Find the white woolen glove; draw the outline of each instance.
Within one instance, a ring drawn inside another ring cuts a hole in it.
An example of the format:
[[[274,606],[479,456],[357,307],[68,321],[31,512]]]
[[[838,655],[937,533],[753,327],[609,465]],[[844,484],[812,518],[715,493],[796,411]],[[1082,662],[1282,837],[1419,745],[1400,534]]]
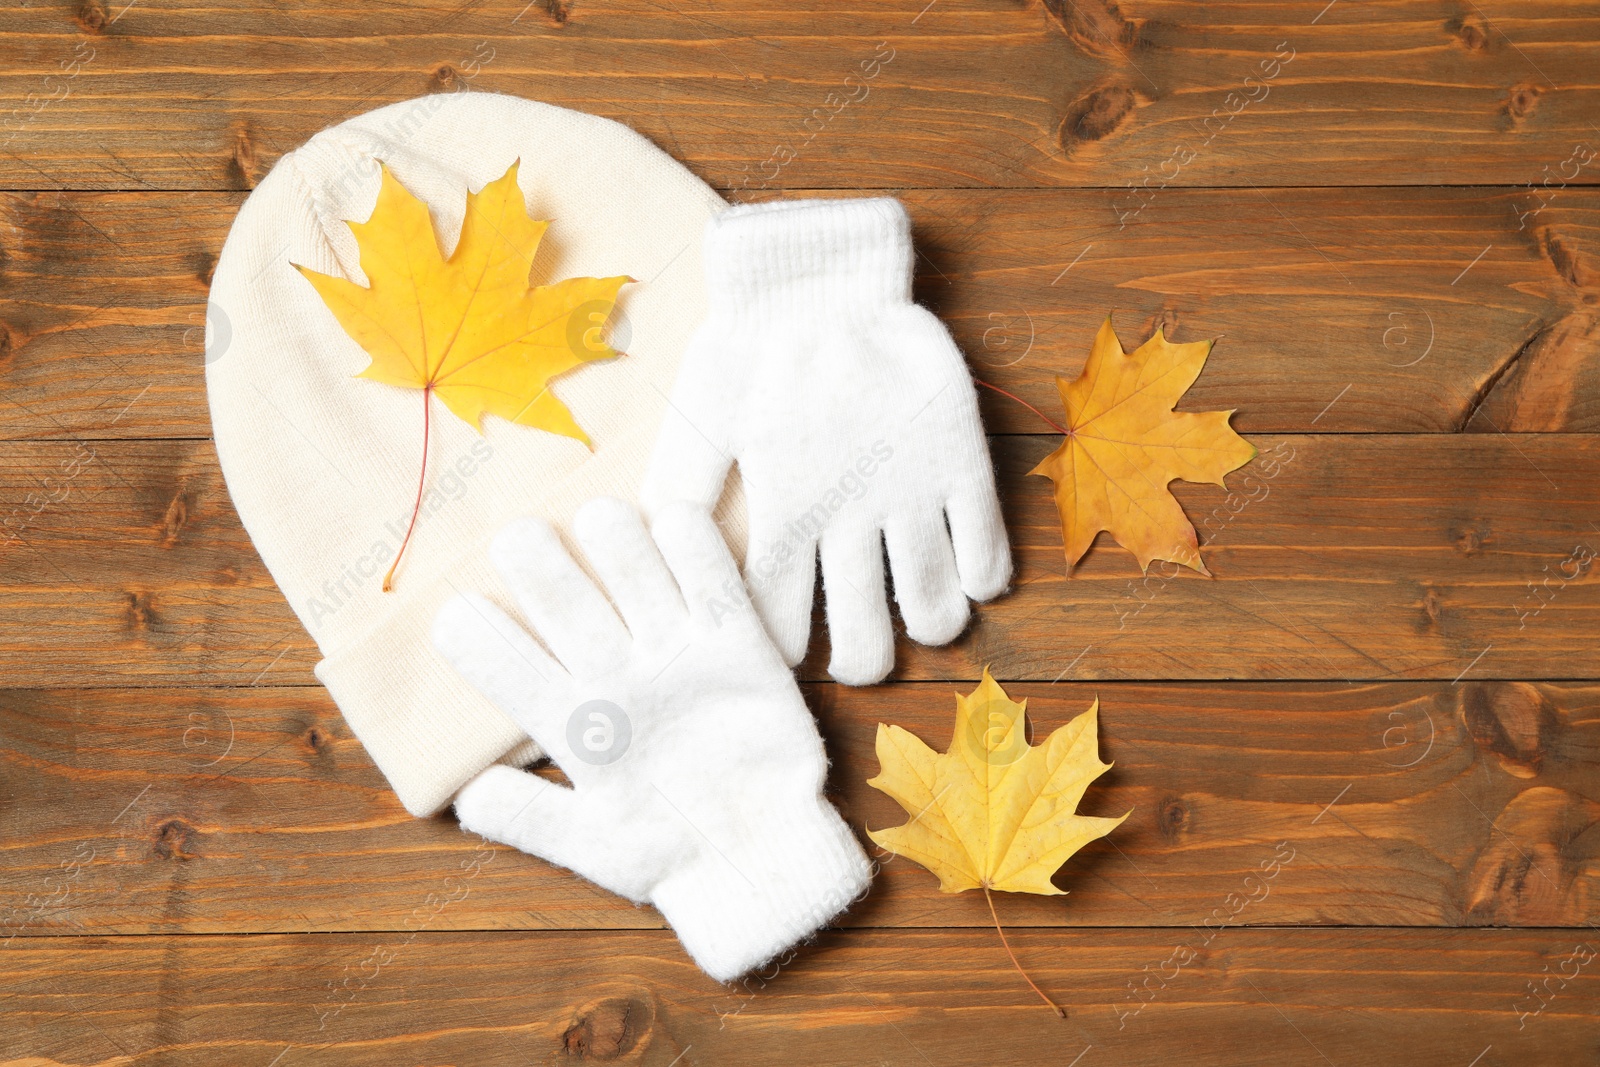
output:
[[[858,685],[879,682],[894,666],[893,632],[886,597],[882,546],[886,544],[895,595],[909,637],[928,645],[945,644],[959,635],[968,620],[968,599],[989,600],[1006,589],[1012,566],[972,380],[960,352],[937,317],[911,301],[912,255],[909,218],[897,200],[881,199],[778,202],[731,208],[710,220],[705,238],[708,314],[687,349],[641,495],[651,513],[674,499],[714,506],[733,461],[738,462],[748,504],[750,540],[743,572],[750,595],[786,662],[799,663],[809,642],[816,563],[819,549],[832,651],[829,671],[840,682]]]
[[[481,596],[458,595],[442,608],[433,626],[433,643],[463,676],[527,731],[571,780],[571,789],[506,766],[490,767],[457,793],[455,807],[462,827],[572,870],[614,893],[657,907],[702,969],[721,982],[737,977],[813,933],[866,889],[870,870],[859,843],[821,793],[827,764],[819,734],[791,673],[749,609],[717,622],[706,605],[740,586],[737,569],[708,512],[686,504],[667,508],[655,519],[653,542],[636,510],[620,501],[601,497],[580,509],[574,523],[578,540],[612,602],[578,568],[551,527],[536,518],[514,521],[492,542],[492,561],[543,645]]]

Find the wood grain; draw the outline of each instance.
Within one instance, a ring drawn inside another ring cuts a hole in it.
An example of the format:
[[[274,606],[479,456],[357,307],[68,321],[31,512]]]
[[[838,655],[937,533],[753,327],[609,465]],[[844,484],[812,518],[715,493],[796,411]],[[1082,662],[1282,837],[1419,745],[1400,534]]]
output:
[[[1099,321],[1109,312],[1129,349],[1161,326],[1179,340],[1220,337],[1205,372],[1183,402],[1187,410],[1236,408],[1235,425],[1245,432],[1591,431],[1600,428],[1600,192],[1567,190],[1534,215],[1527,191],[1464,189],[1167,190],[1125,226],[1118,223],[1115,191],[936,190],[906,192],[919,248],[917,295],[950,325],[975,374],[1047,410],[1060,410],[1053,379],[1078,374]],[[0,437],[33,439],[209,437],[203,370],[209,280],[240,195],[41,193],[0,195]],[[985,393],[985,424],[996,433],[1035,433],[1044,426],[1020,404]],[[215,307],[213,330],[231,331],[226,308]]]
[[[1211,581],[1164,565],[1142,577],[1132,557],[1103,536],[1068,579],[1048,481],[1026,474],[1055,443],[1049,437],[996,438],[994,447],[1017,569],[1012,593],[978,609],[966,635],[946,649],[901,644],[896,678],[975,678],[986,663],[1004,679],[1288,679],[1359,680],[1600,677],[1600,588],[1584,553],[1600,553],[1600,440],[1588,435],[1469,435],[1252,435],[1263,454],[1229,480],[1230,489],[1180,484],[1175,491],[1204,539]],[[258,559],[229,504],[209,441],[131,441],[11,443],[0,447],[0,516],[13,537],[0,553],[0,667],[12,687],[311,684],[316,651]],[[826,632],[819,618],[806,677],[825,678]]]
[[[704,11],[646,0],[595,2],[505,0],[450,9],[420,4],[376,11],[347,4],[297,4],[292,11],[246,0],[192,10],[91,0],[42,9],[10,4],[0,114],[8,124],[0,178],[7,188],[242,188],[257,180],[274,160],[326,125],[393,101],[465,87],[519,95],[628,122],[721,189],[1127,185],[1151,178],[1191,186],[1539,183],[1569,158],[1575,141],[1600,146],[1591,122],[1600,106],[1596,17],[1588,5],[1561,0],[1445,6],[1426,0],[1332,7],[1282,2],[1221,6],[1154,0],[1014,2],[864,0],[849,6],[722,3]],[[882,44],[894,57],[869,80],[856,79]]]
[[[1115,765],[1087,794],[1085,813],[1131,816],[1113,837],[1087,846],[1060,873],[1066,898],[1002,895],[997,904],[1007,926],[1215,926],[1222,923],[1432,926],[1583,924],[1600,900],[1600,692],[1595,685],[1466,682],[1371,684],[1011,684],[1011,695],[1027,699],[1036,741],[1100,697],[1102,757]],[[418,821],[406,815],[321,688],[0,691],[0,803],[7,812],[0,877],[0,937],[97,933],[408,931],[425,916],[430,929],[657,928],[661,919],[541,861],[462,833],[449,815]],[[857,832],[904,823],[899,806],[864,783],[876,772],[875,724],[898,723],[941,750],[950,742],[957,682],[855,690],[828,684],[807,687],[834,763],[828,788]],[[942,895],[930,873],[867,845],[880,864],[872,892],[841,920],[846,926],[961,927],[992,922],[981,894]]]
[[[1225,1062],[1234,1065],[1407,1063],[1421,1067],[1462,1067],[1472,1061],[1522,1067],[1591,1062],[1596,995],[1592,972],[1550,988],[1543,1011],[1526,989],[1596,940],[1588,931],[1224,930],[1179,968],[1194,931],[1017,931],[1012,943],[1039,983],[1059,997],[1071,1016],[1060,1021],[1036,1000],[1001,951],[993,931],[886,931],[825,934],[780,971],[721,988],[695,969],[666,932],[371,935],[17,939],[0,958],[0,991],[11,1024],[0,1035],[5,1063],[272,1063],[277,1065],[609,1062],[652,1065],[936,1064]],[[1150,991],[1142,1001],[1129,989],[1138,981]]]

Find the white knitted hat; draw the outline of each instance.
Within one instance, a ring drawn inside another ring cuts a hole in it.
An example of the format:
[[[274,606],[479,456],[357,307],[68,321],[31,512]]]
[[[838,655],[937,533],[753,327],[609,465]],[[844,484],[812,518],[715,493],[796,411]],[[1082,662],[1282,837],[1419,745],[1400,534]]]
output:
[[[687,339],[705,313],[700,243],[707,218],[723,204],[709,188],[638,134],[609,120],[502,95],[456,92],[383,107],[324,131],[281,159],[241,207],[216,267],[208,312],[207,379],[216,448],[233,501],[266,566],[324,656],[316,672],[409,811],[420,816],[442,809],[463,784],[495,761],[524,762],[538,754],[521,729],[460,678],[432,647],[428,632],[439,605],[459,591],[477,591],[510,606],[488,561],[486,542],[508,519],[532,513],[564,529],[578,506],[598,494],[634,499]],[[422,393],[355,377],[370,361],[292,264],[366,283],[348,220],[365,221],[377,202],[381,160],[408,191],[428,205],[442,251],[455,247],[468,193],[501,176],[520,158],[519,181],[531,217],[552,221],[534,263],[532,281],[628,275],[609,331],[620,359],[587,363],[553,380],[552,389],[593,441],[593,452],[577,440],[487,417],[481,434],[433,400],[426,494],[392,593],[380,589],[415,503],[422,450]],[[720,516],[738,554],[742,549],[742,506],[729,497]]]

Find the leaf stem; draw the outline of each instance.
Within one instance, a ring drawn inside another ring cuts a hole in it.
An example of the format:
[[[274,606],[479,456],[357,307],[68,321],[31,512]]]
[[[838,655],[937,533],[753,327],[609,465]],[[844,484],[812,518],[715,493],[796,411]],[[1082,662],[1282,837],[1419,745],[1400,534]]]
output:
[[[423,387],[424,427],[422,460],[417,493],[412,516],[402,543],[393,563],[384,578],[382,587],[384,592],[392,592],[394,576],[408,543],[420,514],[420,507],[424,493],[429,446],[431,403],[431,387]]]
[[[1050,418],[1037,408],[1011,393],[1001,388],[980,379],[973,379],[977,384],[1009,398],[1025,407],[1037,415],[1058,432],[1065,436],[1071,436],[1070,431]]]
[[[1014,966],[1033,990],[1060,1018],[1066,1019],[1068,1013],[1046,995],[1023,969],[1015,954],[1011,948],[998,918],[989,887],[984,885],[984,893],[1002,943]]]

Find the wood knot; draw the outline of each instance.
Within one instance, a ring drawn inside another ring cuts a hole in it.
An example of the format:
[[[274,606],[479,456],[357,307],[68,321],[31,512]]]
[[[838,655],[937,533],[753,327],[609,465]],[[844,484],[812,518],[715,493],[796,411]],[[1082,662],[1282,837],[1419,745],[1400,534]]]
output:
[[[1477,554],[1492,538],[1492,530],[1488,524],[1482,522],[1464,526],[1457,531],[1453,539],[1454,544],[1458,551],[1469,557]]]
[[[231,179],[253,189],[259,170],[259,162],[255,145],[248,126],[240,125],[234,129],[233,142],[227,167]]]
[[[1469,682],[1461,688],[1460,711],[1466,730],[1476,746],[1493,753],[1504,771],[1520,778],[1536,777],[1562,725],[1558,712],[1533,685],[1523,682],[1494,682]]]
[[[194,276],[202,286],[209,288],[212,282],[218,259],[217,255],[209,251],[202,250],[192,253],[189,257],[189,263],[194,272]]]
[[[1425,632],[1431,629],[1436,629],[1440,624],[1442,613],[1440,598],[1436,590],[1430,588],[1425,591],[1421,603],[1423,618],[1419,620],[1418,631]]]
[[[79,0],[73,15],[73,22],[85,33],[99,35],[103,33],[110,20],[108,9],[102,0]]]
[[[12,357],[14,349],[12,335],[8,327],[4,323],[0,323],[0,365],[8,364]]]
[[[172,548],[176,543],[180,533],[189,520],[192,494],[180,490],[170,501],[162,520],[160,544],[165,548]]]
[[[1564,790],[1548,787],[1532,787],[1516,795],[1494,821],[1468,879],[1466,906],[1468,919],[1483,925],[1565,925],[1585,918],[1581,888],[1575,874],[1582,861],[1572,855],[1568,847],[1600,819],[1600,804]]]
[[[1544,254],[1563,279],[1574,288],[1586,289],[1596,284],[1596,274],[1574,244],[1570,244],[1550,229],[1544,229],[1540,235],[1541,248]]]
[[[1539,87],[1530,83],[1525,83],[1512,87],[1506,101],[1502,106],[1502,113],[1515,123],[1519,123],[1527,118],[1535,111],[1541,91]]]
[[[560,27],[565,26],[571,18],[572,6],[570,0],[544,0],[543,9],[546,18],[552,25]]]
[[[198,857],[198,846],[202,836],[199,830],[180,819],[174,818],[164,822],[158,827],[152,848],[153,853],[158,859],[167,860],[186,861]]]
[[[563,1051],[570,1057],[600,1061],[616,1060],[632,1051],[649,1033],[654,1023],[654,1008],[647,998],[615,996],[601,999],[580,1007],[572,1023],[563,1034]]]
[[[1124,17],[1113,0],[1043,0],[1047,12],[1071,40],[1087,53],[1104,58],[1117,57],[1123,49],[1133,47],[1137,43],[1138,25]]]
[[[321,755],[333,739],[318,726],[311,726],[301,735],[308,749],[315,755]]]
[[[1445,23],[1445,31],[1455,37],[1468,51],[1481,52],[1487,49],[1489,40],[1486,26],[1482,19],[1476,16],[1453,19]]]
[[[156,619],[150,594],[146,591],[129,591],[124,593],[125,603],[124,617],[127,628],[134,631],[143,632],[150,630]]]
[[[1468,407],[1461,429],[1474,432],[1536,433],[1584,429],[1585,411],[1574,401],[1591,395],[1600,382],[1600,317],[1591,312],[1576,311],[1554,323],[1540,327],[1496,375],[1480,389],[1481,397]],[[1485,418],[1474,418],[1480,411]]]
[[[1162,801],[1157,814],[1158,828],[1162,835],[1169,840],[1176,840],[1188,826],[1190,818],[1190,809],[1182,799],[1177,797],[1169,797]]]
[[[451,64],[447,62],[439,64],[433,69],[431,79],[432,85],[430,91],[455,91],[464,85],[465,79],[459,70]]]
[[[1096,89],[1080,97],[1068,106],[1058,133],[1060,146],[1070,155],[1077,146],[1102,139],[1118,128],[1136,108],[1138,101],[1135,92],[1128,86],[1112,85]]]

